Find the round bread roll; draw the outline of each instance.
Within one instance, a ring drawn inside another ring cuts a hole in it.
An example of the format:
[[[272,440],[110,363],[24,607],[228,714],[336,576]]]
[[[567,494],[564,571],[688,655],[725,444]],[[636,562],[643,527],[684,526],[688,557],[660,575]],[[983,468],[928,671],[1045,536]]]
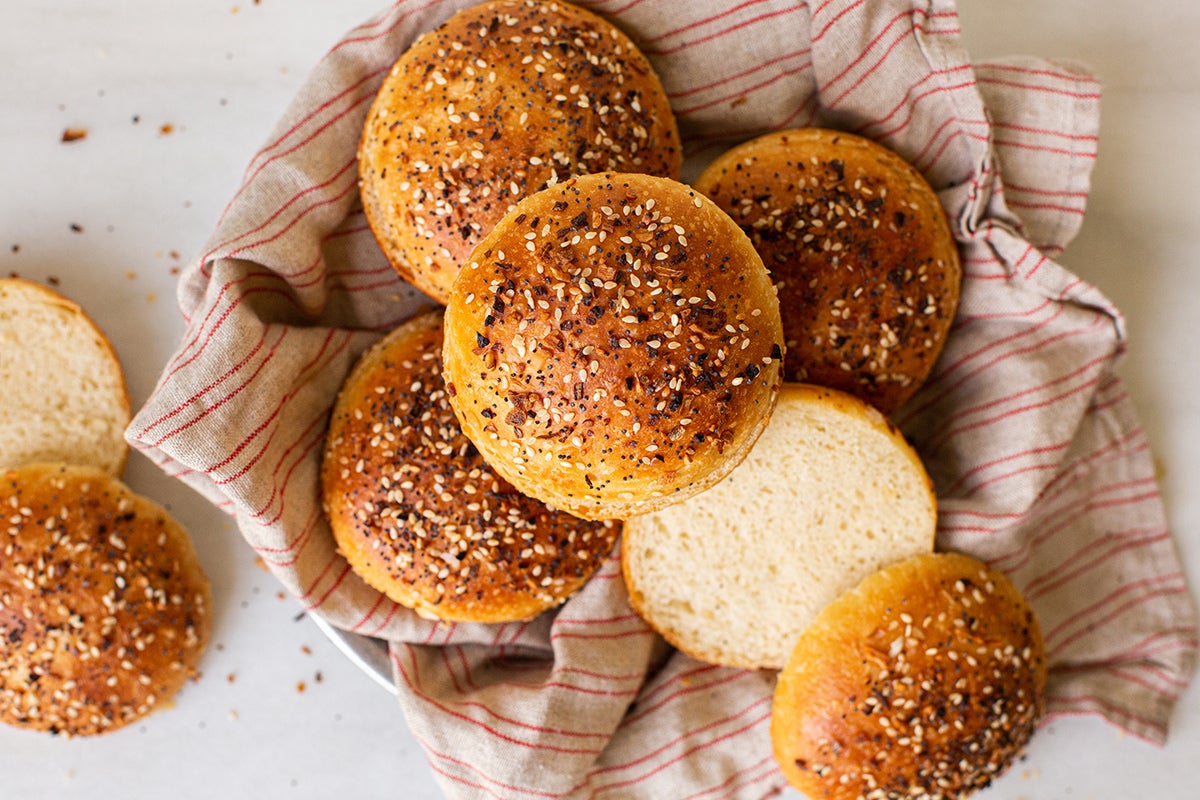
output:
[[[729,213],[750,236],[778,287],[786,341],[785,380],[811,382],[853,393],[889,414],[906,402],[927,378],[943,346],[957,308],[962,272],[956,244],[938,198],[919,172],[894,153],[864,138],[822,128],[771,132],[727,151],[705,169],[694,185]]]
[[[122,727],[167,704],[195,671],[210,634],[211,591],[187,533],[161,506],[134,493],[102,469],[62,464],[36,464],[0,473],[0,510],[2,514],[4,557],[0,562],[0,720],[8,724],[70,736],[99,734]]]
[[[716,483],[738,464],[765,426],[779,389],[782,335],[775,291],[751,243],[726,214],[686,186],[666,178],[610,173],[573,178],[521,201],[479,245],[456,282],[446,314],[445,371],[452,404],[467,434],[494,468],[521,491],[565,511],[588,519],[625,518],[676,503]]]
[[[0,380],[5,388],[0,394],[0,469],[17,467],[36,462],[66,462],[98,467],[113,475],[121,474],[129,450],[123,434],[132,417],[123,369],[109,341],[83,309],[54,290],[21,278],[0,279]]]
[[[874,570],[893,561],[933,549],[937,516],[932,484],[916,453],[876,408],[841,392],[812,385],[785,384],[769,425],[744,461],[722,483],[682,503],[626,521],[622,544],[623,572],[633,607],[669,642],[697,659],[742,668],[781,668],[798,636],[824,606]]]
[[[442,314],[440,310],[416,317],[393,331],[362,357],[345,382],[334,408],[323,462],[322,479],[325,509],[340,550],[363,581],[422,616],[451,621],[498,622],[526,619],[559,604],[581,587],[611,552],[621,526],[611,521],[589,522],[555,511],[521,494],[491,470],[461,430],[448,402],[441,374]]]
[[[369,112],[359,147],[361,195],[367,219],[386,255],[399,274],[439,302],[446,303],[455,276],[477,242],[523,196],[569,176],[612,170],[679,177],[682,145],[664,89],[645,58],[625,34],[597,15],[566,3],[537,0],[499,0],[463,10],[413,44],[395,63]]]
[[[827,607],[800,638],[777,683],[772,710],[771,734],[775,756],[788,781],[812,800],[960,798],[986,786],[1009,766],[1027,744],[1044,709],[1046,662],[1040,626],[1029,604],[1005,576],[973,558],[950,553],[915,557],[882,569]]]

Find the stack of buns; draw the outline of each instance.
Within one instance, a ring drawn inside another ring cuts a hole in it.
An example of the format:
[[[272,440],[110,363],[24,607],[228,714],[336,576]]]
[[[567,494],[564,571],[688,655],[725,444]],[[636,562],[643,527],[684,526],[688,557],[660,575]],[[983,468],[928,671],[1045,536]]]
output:
[[[486,463],[454,418],[442,377],[443,312],[436,310],[420,315],[391,332],[359,360],[339,393],[330,424],[322,470],[325,510],[340,550],[365,582],[425,617],[454,621],[499,622],[529,618],[560,603],[581,586],[610,553],[621,528],[611,521],[585,522],[520,493]]]
[[[1043,705],[1044,655],[1033,612],[1005,578],[966,556],[933,555],[938,512],[933,487],[918,454],[887,419],[927,381],[955,316],[962,277],[956,244],[936,194],[905,160],[867,139],[829,130],[785,130],[744,144],[719,157],[690,187],[679,182],[679,136],[660,83],[630,40],[602,19],[561,2],[499,0],[460,12],[398,59],[370,112],[359,147],[362,201],[375,236],[396,270],[446,307],[401,326],[363,357],[346,381],[333,412],[322,476],[323,503],[340,548],[363,580],[419,614],[445,620],[497,621],[530,617],[562,602],[584,584],[623,524],[621,558],[631,602],[648,623],[682,651],[712,663],[782,670],[773,726],[777,755],[788,779],[814,796],[839,797],[961,796],[1003,770],[1031,733]]]
[[[526,0],[500,0],[465,9],[415,41],[395,62],[369,111],[359,150],[360,195],[368,221],[395,271],[439,302],[447,302],[457,271],[483,236],[524,196],[572,176],[606,171],[635,172],[678,178],[682,156],[678,130],[663,87],[641,51],[618,28],[590,12],[567,3]]]
[[[0,280],[0,374],[6,385],[0,400],[0,537],[4,557],[0,561],[0,722],[68,736],[98,734],[122,727],[169,703],[187,679],[194,677],[209,636],[212,606],[211,589],[187,533],[160,505],[131,491],[119,479],[128,451],[122,434],[130,418],[128,394],[121,365],[107,338],[79,306],[47,287],[16,278]]]

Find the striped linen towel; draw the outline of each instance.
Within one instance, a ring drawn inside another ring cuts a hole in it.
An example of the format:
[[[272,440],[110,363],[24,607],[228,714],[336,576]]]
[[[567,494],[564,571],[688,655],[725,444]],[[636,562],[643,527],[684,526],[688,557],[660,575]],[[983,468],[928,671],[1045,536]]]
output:
[[[1125,345],[1121,314],[1103,295],[1054,261],[1080,227],[1097,147],[1099,85],[1078,66],[1025,57],[973,65],[959,42],[957,13],[951,0],[727,0],[584,0],[632,35],[655,63],[678,114],[692,170],[734,142],[780,127],[822,125],[865,134],[904,155],[938,188],[964,255],[965,277],[959,317],[932,380],[895,418],[926,460],[940,496],[939,547],[970,552],[1002,568],[1029,595],[1041,617],[1051,654],[1050,713],[1095,713],[1145,740],[1163,742],[1174,702],[1191,675],[1197,648],[1196,616],[1164,515],[1147,442],[1114,365]],[[372,238],[357,201],[355,148],[365,112],[391,63],[415,37],[470,2],[414,0],[399,3],[352,31],[322,60],[244,175],[210,242],[182,275],[178,300],[188,328],[156,389],[128,429],[130,443],[235,517],[245,538],[306,608],[339,628],[388,640],[401,707],[448,796],[514,798],[756,798],[780,787],[767,736],[772,675],[700,664],[668,649],[630,609],[615,559],[559,611],[519,625],[438,625],[418,618],[360,582],[338,554],[318,503],[318,472],[322,440],[335,393],[358,353],[428,301],[394,275]]]

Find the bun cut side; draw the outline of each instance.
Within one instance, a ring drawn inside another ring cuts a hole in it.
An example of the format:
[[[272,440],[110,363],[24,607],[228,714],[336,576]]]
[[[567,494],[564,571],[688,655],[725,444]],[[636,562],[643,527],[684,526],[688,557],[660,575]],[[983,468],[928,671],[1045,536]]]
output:
[[[775,756],[789,782],[813,800],[961,798],[987,785],[1013,762],[1033,734],[1044,707],[1046,664],[1042,635],[1035,614],[1023,596],[1004,575],[969,556],[948,553],[913,557],[878,571],[824,609],[799,640],[777,682],[770,728]]]
[[[445,370],[451,402],[465,432],[496,470],[524,493],[584,518],[626,518],[680,501],[717,483],[744,457],[766,423],[777,394],[782,353],[778,302],[760,258],[739,228],[712,203],[678,181],[642,175],[608,173],[571,179],[523,200],[481,241],[456,281],[446,313]]]
[[[0,468],[15,468],[35,462],[67,462],[97,467],[113,475],[121,474],[129,448],[123,437],[132,416],[122,367],[108,339],[81,307],[53,290],[29,281],[14,278],[0,280],[0,381],[5,389],[0,394]]]
[[[343,386],[333,412],[322,471],[324,505],[339,548],[357,574],[370,585],[423,616],[450,621],[499,622],[525,619],[562,603],[608,558],[621,528],[617,523],[585,521],[551,509],[517,491],[486,464],[473,444],[464,435],[450,407],[441,375],[442,312],[436,311],[415,318],[393,331],[360,359]]]
[[[727,151],[704,170],[694,185],[734,218],[754,242],[779,292],[786,340],[785,380],[823,385],[852,393],[889,414],[900,406],[925,382],[941,351],[957,309],[962,271],[956,244],[938,197],[917,170],[891,151],[863,137],[825,129],[793,129],[766,134]]]
[[[92,735],[118,729],[165,705],[195,672],[211,630],[212,593],[187,534],[162,507],[134,493],[101,469],[60,464],[37,464],[0,473],[0,506],[4,557],[0,562],[0,722],[65,735]]]
[[[439,302],[446,303],[455,276],[475,245],[518,199],[569,176],[607,171],[640,172],[678,178],[681,165],[681,141],[666,94],[647,60],[628,37],[606,20],[571,4],[538,0],[500,0],[465,9],[416,41],[394,64],[368,114],[358,152],[363,207],[378,241],[397,272]]]
[[[798,637],[824,606],[871,572],[896,560],[933,549],[937,510],[930,480],[914,451],[876,409],[846,394],[819,387],[785,383],[769,425],[744,461],[724,481],[685,502],[627,520],[622,543],[623,569],[632,604],[647,621],[676,647],[703,661],[748,668],[781,668]]]

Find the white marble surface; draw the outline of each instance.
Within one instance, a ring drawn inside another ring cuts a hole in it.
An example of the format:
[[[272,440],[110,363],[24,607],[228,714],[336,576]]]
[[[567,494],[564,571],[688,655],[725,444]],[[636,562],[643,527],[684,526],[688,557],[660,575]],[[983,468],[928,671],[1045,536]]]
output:
[[[174,305],[175,269],[199,249],[250,159],[314,63],[344,32],[382,8],[383,0],[1,0],[0,5],[0,272],[50,282],[86,307],[111,337],[126,367],[134,404],[144,401],[183,330]],[[135,454],[124,476],[133,487],[167,505],[192,533],[217,593],[217,619],[202,678],[182,691],[173,707],[121,732],[91,740],[66,740],[10,729],[0,730],[0,798],[390,797],[425,800],[442,797],[392,698],[342,656],[261,569],[227,518]],[[1131,344],[1123,369],[1161,465],[1168,515],[1193,586],[1200,585],[1200,494],[1191,483],[1200,472],[1200,376],[1191,339],[1200,305],[1200,219],[1193,199],[1200,175],[1200,5],[1192,0],[1160,0],[1135,7],[1116,0],[962,0],[963,39],[976,57],[1024,53],[1075,59],[1091,65],[1104,81],[1103,121],[1093,194],[1081,234],[1061,261],[1109,295],[1126,313]],[[1159,749],[1123,735],[1093,717],[1056,721],[1035,738],[1026,760],[979,797],[990,799],[1196,797],[1200,781],[1200,689],[1193,685],[1178,704],[1169,744]],[[87,139],[63,145],[60,134],[68,127],[87,128]]]

